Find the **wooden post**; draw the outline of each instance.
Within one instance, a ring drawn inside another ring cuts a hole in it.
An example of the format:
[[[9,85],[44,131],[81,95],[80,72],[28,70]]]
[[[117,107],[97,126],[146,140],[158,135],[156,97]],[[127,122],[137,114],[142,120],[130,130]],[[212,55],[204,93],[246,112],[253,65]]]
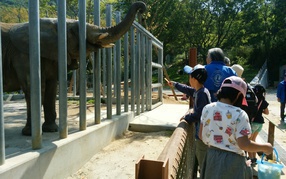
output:
[[[268,141],[271,145],[272,143],[272,147],[274,144],[274,139],[275,125],[270,121],[269,120],[268,135]],[[273,159],[273,153],[269,155],[268,156],[267,158],[269,159]]]
[[[190,48],[189,53],[189,66],[194,67],[196,64],[197,66],[197,49],[195,48]]]
[[[168,159],[164,161],[152,160],[150,160],[144,159],[144,155],[135,165],[135,178],[138,179],[166,179],[170,178],[168,176],[169,171],[168,170],[169,163]]]
[[[194,67],[196,64],[197,66],[197,49],[195,48],[190,48],[189,53],[189,66]],[[189,108],[192,108],[194,103],[192,99],[194,98],[190,97],[189,98]]]

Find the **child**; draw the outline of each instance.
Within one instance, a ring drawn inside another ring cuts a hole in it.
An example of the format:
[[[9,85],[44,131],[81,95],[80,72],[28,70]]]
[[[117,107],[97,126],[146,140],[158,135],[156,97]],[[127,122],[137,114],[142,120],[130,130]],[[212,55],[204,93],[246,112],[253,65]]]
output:
[[[183,93],[193,97],[194,104],[193,105],[193,112],[190,113],[184,116],[183,116],[181,120],[185,120],[189,123],[195,122],[196,132],[196,157],[198,161],[198,165],[201,167],[203,161],[206,153],[207,147],[200,139],[198,136],[200,121],[202,110],[203,109],[205,105],[209,104],[211,100],[209,91],[203,85],[207,78],[207,73],[205,68],[201,65],[197,65],[193,68],[189,67],[191,66],[186,66],[185,65],[184,70],[188,75],[189,73],[189,82],[191,86],[191,87],[186,85],[171,81],[167,82],[170,86],[172,85],[178,90]]]
[[[243,104],[241,108],[246,112],[251,123],[251,119],[255,117],[257,112],[257,104],[258,100],[256,96],[254,90],[253,92],[253,87],[248,83],[246,81],[247,86],[246,97],[245,95],[246,102],[247,103]],[[242,77],[243,71],[244,73],[244,69],[241,65],[237,64],[235,64],[230,67],[236,72],[236,73],[238,77],[240,77],[245,81],[244,77],[243,79]]]
[[[258,99],[257,108],[257,112],[256,116],[252,119],[251,127],[252,133],[250,139],[250,140],[255,141],[258,134],[262,129],[262,126],[264,122],[264,117],[263,119],[262,113],[268,115],[269,113],[268,107],[269,103],[265,100],[265,95],[266,91],[264,87],[262,85],[258,84],[254,86],[254,91]],[[249,152],[249,157],[251,160],[252,164],[255,164],[257,160],[256,157],[256,153],[254,152]]]
[[[248,138],[251,133],[251,129],[248,117],[245,111],[240,108],[243,100],[245,98],[247,87],[246,83],[239,77],[235,76],[231,76],[224,80],[217,94],[218,101],[205,106],[202,113],[200,128],[200,137],[203,141],[203,142],[209,146],[202,168],[201,174],[201,178],[210,178],[214,179],[229,178],[237,178],[241,179],[246,178],[252,178],[252,168],[246,163],[245,151],[254,152],[262,151],[268,155],[273,151],[272,145],[270,143],[262,144],[252,141]]]

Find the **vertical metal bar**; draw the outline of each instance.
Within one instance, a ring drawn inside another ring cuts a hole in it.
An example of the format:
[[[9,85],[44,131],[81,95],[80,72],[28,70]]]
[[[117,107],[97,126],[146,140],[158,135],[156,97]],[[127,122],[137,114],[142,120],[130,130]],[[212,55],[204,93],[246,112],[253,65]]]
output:
[[[80,92],[80,126],[80,130],[85,130],[86,128],[86,0],[80,0],[79,3],[79,31],[80,59]]]
[[[129,101],[129,67],[128,69],[129,65],[129,49],[128,36],[128,32],[127,32],[124,37],[124,112],[126,112],[128,111]]]
[[[131,57],[130,61],[131,59],[131,111],[135,111],[135,75],[136,77],[135,68],[135,35],[134,28],[132,25],[131,30]]]
[[[112,93],[114,98],[116,98],[116,87],[117,89],[116,81],[117,77],[116,76],[117,73],[116,72],[117,69],[116,68],[117,65],[115,64],[117,63],[116,60],[116,43],[112,48],[112,55],[113,59],[112,57],[113,61],[113,68],[114,72],[112,77],[113,91]]]
[[[116,81],[115,79],[116,85],[116,115],[120,115],[121,113],[121,39],[119,39],[116,43],[116,67],[115,65],[116,71]],[[116,23],[119,24],[121,20],[121,14],[120,12],[116,12]]]
[[[140,89],[141,91],[140,86],[141,86],[140,83],[141,83],[140,80],[140,70],[141,72],[140,65],[141,55],[140,55],[141,53],[140,48],[141,50],[140,41],[141,43],[140,34],[142,33],[138,32],[137,33],[137,37],[136,35],[137,39],[136,44],[137,44],[136,51],[136,58],[137,56],[135,63],[135,70],[137,74],[136,77],[135,96],[136,96],[136,114],[139,115],[140,113]]]
[[[93,71],[94,75],[94,96],[95,100],[94,111],[95,124],[99,124],[101,121],[101,91],[100,87],[101,83],[101,50],[99,49],[94,55]],[[100,0],[94,0],[94,24],[98,26],[100,26]]]
[[[30,81],[31,87],[30,85],[31,113],[32,136],[32,149],[40,149],[42,146],[42,140],[41,117],[41,74],[40,67],[41,69],[40,54],[40,33],[39,10],[39,0],[29,0],[29,48],[30,70]]]
[[[58,0],[58,50],[59,76],[59,137],[62,138],[66,138],[68,134],[67,119],[67,49],[66,40],[67,42],[66,35],[66,0]]]
[[[141,112],[142,114],[145,110],[145,89],[146,91],[145,84],[145,54],[146,50],[145,41],[146,39],[144,34],[142,32],[141,35],[141,51],[140,68],[140,78],[141,84],[140,82],[141,90]]]
[[[76,81],[77,75],[77,70],[73,70],[73,96],[76,96],[77,86],[77,79]]]
[[[107,51],[107,69],[106,67],[107,73],[110,75],[107,75],[107,117],[108,119],[112,119],[112,48],[108,48]],[[108,4],[106,10],[106,23],[107,27],[111,26],[111,19],[112,5]]]
[[[107,72],[106,74],[106,65],[107,67],[106,62],[106,58],[107,58],[106,56],[107,52],[105,48],[104,48],[100,51],[102,51],[102,88],[103,92],[102,93],[104,99],[106,96],[106,84],[107,86],[106,81],[107,81],[106,78],[107,74],[106,76]]]
[[[4,164],[5,162],[5,142],[4,123],[3,106],[3,79],[2,59],[2,46],[1,41],[2,43],[1,34],[1,26],[0,29],[0,62],[0,165]]]
[[[146,95],[147,110],[150,111],[152,107],[152,39],[148,39],[147,46],[147,53],[146,57],[147,55],[146,74],[146,84],[147,88]]]
[[[159,74],[158,78],[159,82],[160,83],[162,84],[161,87],[159,87],[158,91],[159,95],[158,93],[159,97],[161,103],[163,101],[163,68],[159,68],[161,69],[158,69],[158,76]],[[162,66],[163,66],[163,48],[160,48],[159,51],[158,59],[158,63]]]
[[[112,48],[112,55],[113,59],[112,57],[113,61],[113,68],[114,72],[112,78],[113,90],[112,95],[113,93],[114,98],[116,98],[116,86],[117,88],[116,81],[116,73],[117,75],[116,70],[117,70],[116,65],[116,43]]]

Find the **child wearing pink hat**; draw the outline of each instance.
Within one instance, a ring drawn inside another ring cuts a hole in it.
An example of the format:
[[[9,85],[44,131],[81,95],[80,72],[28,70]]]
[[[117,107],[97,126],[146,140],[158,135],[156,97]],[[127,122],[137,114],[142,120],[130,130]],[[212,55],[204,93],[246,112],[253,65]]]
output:
[[[272,145],[269,143],[262,144],[248,139],[251,134],[251,128],[248,117],[245,111],[241,109],[242,102],[246,95],[247,85],[240,77],[232,76],[224,80],[217,94],[218,101],[205,106],[202,112],[199,136],[205,144],[209,146],[202,168],[200,178],[204,179],[213,178],[211,179],[231,178],[231,179],[235,178],[239,179],[246,178],[252,178],[252,169],[249,162],[246,161],[245,151],[252,152],[263,152],[268,155],[273,151]]]

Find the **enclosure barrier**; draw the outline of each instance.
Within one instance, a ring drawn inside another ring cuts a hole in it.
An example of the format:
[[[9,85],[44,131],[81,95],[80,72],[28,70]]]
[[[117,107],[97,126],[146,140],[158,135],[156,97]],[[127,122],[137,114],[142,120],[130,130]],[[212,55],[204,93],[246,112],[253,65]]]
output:
[[[146,110],[151,110],[162,104],[163,97],[162,96],[163,73],[162,69],[163,63],[163,44],[149,32],[137,22],[134,22],[129,32],[124,35],[124,39],[118,40],[113,48],[99,50],[98,53],[92,54],[93,76],[94,119],[94,124],[99,124],[103,118],[112,119],[114,115],[119,115],[123,112],[133,111],[135,115],[138,115]],[[66,31],[66,0],[60,0],[58,4],[58,31],[60,35],[58,40],[59,52],[59,105],[59,139],[68,138],[67,113],[67,68],[66,53],[67,48]],[[80,112],[79,121],[79,131],[87,129],[86,117],[86,103],[87,99],[86,92],[86,54],[85,50],[86,28],[86,1],[83,0],[79,2],[79,30],[80,34],[79,38],[80,44],[80,76],[79,90],[80,88],[79,105]],[[37,67],[32,63],[30,68],[34,70],[35,77],[31,79],[31,89],[35,91],[32,96],[31,100],[32,108],[31,112],[32,120],[35,124],[32,130],[32,148],[37,149],[42,148],[42,140],[41,117],[37,117],[41,114],[41,99],[40,62]],[[39,33],[39,4],[39,0],[29,0],[29,17],[29,25],[35,29],[33,33],[30,37],[38,37]],[[1,157],[0,161],[0,165],[4,164],[5,160],[5,145],[4,122],[3,112],[0,113],[0,153]],[[100,25],[100,0],[94,0],[94,23]],[[107,26],[112,26],[112,4],[106,6],[106,22]],[[106,116],[102,116],[101,100],[105,98],[106,107]],[[38,50],[40,46],[40,39],[29,42]],[[31,56],[36,61],[40,61],[40,53],[34,50],[35,56]],[[116,23],[120,22],[121,16],[120,12],[116,12]],[[122,108],[121,93],[124,88],[124,108]],[[3,111],[3,98],[0,99],[0,110]],[[0,95],[3,96],[3,88],[1,80]],[[116,111],[114,111],[112,105],[115,100],[116,106]],[[153,93],[157,93],[157,99],[153,99]],[[76,80],[73,87],[75,95],[76,87]],[[103,86],[103,94],[100,93],[101,86]],[[121,40],[125,43],[121,49]],[[0,79],[2,79],[2,71],[0,71]],[[124,67],[123,73],[121,70],[122,64]],[[0,60],[3,59],[0,52]],[[156,79],[155,83],[151,82]],[[124,64],[121,63],[124,59]]]
[[[181,121],[173,133],[170,139],[163,150],[159,156],[157,160],[149,160],[144,158],[144,156],[136,163],[135,168],[135,174],[136,179],[154,178],[161,179],[172,179],[179,178],[183,179],[188,178],[193,178],[194,165],[195,161],[195,144],[194,146],[195,138],[195,128],[194,123],[190,125],[185,121]]]

